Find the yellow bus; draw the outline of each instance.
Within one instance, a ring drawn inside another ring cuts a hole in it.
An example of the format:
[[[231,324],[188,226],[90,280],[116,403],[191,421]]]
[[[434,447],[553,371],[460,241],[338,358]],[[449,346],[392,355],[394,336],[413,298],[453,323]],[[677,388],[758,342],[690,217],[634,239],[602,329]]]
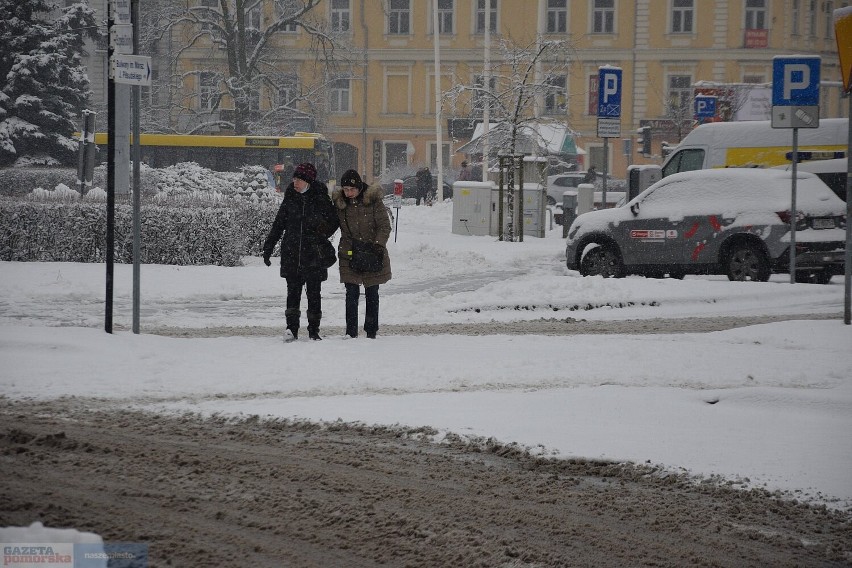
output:
[[[144,133],[140,135],[141,161],[152,167],[160,168],[183,162],[195,162],[201,166],[217,171],[237,171],[244,165],[261,165],[269,170],[284,169],[306,162],[313,163],[317,169],[319,179],[325,182],[335,179],[333,152],[331,143],[321,134],[298,132],[291,136],[245,136],[166,134],[150,134]],[[95,133],[95,140],[102,162],[106,155],[107,133]]]

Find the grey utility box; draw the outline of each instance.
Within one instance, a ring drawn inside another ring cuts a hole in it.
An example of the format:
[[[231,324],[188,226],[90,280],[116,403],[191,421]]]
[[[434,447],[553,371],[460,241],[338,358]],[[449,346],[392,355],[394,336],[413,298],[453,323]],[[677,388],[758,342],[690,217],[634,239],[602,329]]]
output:
[[[523,228],[523,235],[540,238],[545,238],[546,222],[546,194],[545,187],[538,183],[524,183],[523,204],[518,203],[519,190],[515,188],[515,235],[517,235],[519,223]],[[499,236],[499,222],[498,218],[499,188],[495,186],[492,191],[490,236]],[[504,187],[503,194],[503,205],[504,209],[503,230],[505,236],[508,226],[507,192]],[[519,220],[518,212],[522,212]]]
[[[455,234],[481,236],[490,235],[492,202],[492,192],[497,186],[492,182],[458,181],[453,184],[453,213],[452,232]]]
[[[662,179],[661,166],[648,164],[650,165],[631,165],[627,167],[628,181],[628,190],[627,201],[630,201],[643,191],[658,181]]]

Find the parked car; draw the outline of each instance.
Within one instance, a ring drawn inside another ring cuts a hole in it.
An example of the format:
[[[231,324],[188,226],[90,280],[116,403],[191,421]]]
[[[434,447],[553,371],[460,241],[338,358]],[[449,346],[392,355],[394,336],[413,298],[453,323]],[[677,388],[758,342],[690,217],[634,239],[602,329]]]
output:
[[[681,278],[686,274],[726,274],[732,281],[766,281],[773,272],[789,272],[792,173],[779,170],[742,169],[692,170],[665,177],[619,208],[594,211],[578,216],[570,227],[566,245],[566,266],[586,276],[622,277],[627,274],[641,274],[654,277],[668,276]],[[814,174],[801,172],[797,174],[796,227],[796,281],[825,283],[844,271],[846,205]]]
[[[399,178],[403,180],[403,198],[416,198],[417,186],[416,173]],[[452,198],[453,194],[453,188],[451,184],[444,180],[443,185],[443,198]],[[386,196],[393,195],[394,189],[394,183],[392,179],[391,182],[383,183],[382,187]],[[432,175],[432,191],[429,199],[434,199],[437,192],[437,176],[434,172]]]
[[[548,176],[547,180],[546,197],[548,205],[561,205],[563,202],[563,195],[566,190],[576,189],[580,184],[584,182],[587,172],[583,171],[579,172],[570,172]],[[626,180],[618,180],[609,175],[607,177],[607,187],[608,191],[625,191],[626,187]],[[599,193],[602,189],[602,177],[599,172],[593,185]]]

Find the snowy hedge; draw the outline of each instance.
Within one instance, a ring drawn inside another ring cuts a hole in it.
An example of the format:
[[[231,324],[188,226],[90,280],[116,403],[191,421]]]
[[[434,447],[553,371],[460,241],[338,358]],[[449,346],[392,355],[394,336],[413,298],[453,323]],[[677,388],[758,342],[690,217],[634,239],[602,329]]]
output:
[[[275,215],[276,207],[272,204],[238,203],[225,206],[165,206],[149,204],[141,207],[141,263],[237,266],[242,256],[260,254],[263,241]],[[47,202],[2,200],[0,204],[0,261],[104,262],[106,242],[106,208],[103,202],[89,201]],[[117,203],[115,213],[115,262],[132,263],[132,205]]]
[[[238,266],[241,256],[259,255],[266,235],[274,219],[281,196],[268,187],[263,167],[246,167],[238,173],[212,172],[191,162],[160,169],[142,167],[141,248],[141,263]],[[105,262],[106,233],[106,192],[99,186],[105,174],[103,167],[95,170],[95,187],[82,196],[73,188],[77,174],[68,168],[11,168],[0,170],[0,183],[6,186],[6,195],[22,193],[7,188],[30,187],[24,196],[0,198],[0,260],[25,261]],[[132,262],[132,207],[129,196],[116,196],[115,262]]]

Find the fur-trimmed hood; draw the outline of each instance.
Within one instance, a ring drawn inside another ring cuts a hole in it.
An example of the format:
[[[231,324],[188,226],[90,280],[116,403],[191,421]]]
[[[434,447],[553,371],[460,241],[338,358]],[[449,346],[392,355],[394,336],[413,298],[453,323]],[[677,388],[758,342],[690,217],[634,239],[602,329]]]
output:
[[[361,198],[364,204],[368,206],[383,199],[383,192],[380,186],[369,185],[361,194]],[[332,200],[337,209],[341,210],[345,209],[347,205],[347,201],[342,188],[338,187],[332,192]]]

